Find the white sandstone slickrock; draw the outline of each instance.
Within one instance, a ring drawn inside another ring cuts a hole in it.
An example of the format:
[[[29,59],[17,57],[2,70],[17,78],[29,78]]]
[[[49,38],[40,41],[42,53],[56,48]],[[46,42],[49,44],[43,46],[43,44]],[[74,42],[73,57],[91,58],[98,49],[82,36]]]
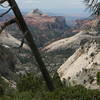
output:
[[[69,81],[72,85],[79,84],[86,86],[87,88],[96,89],[100,88],[97,84],[96,79],[97,72],[100,72],[100,42],[97,40],[92,40],[91,42],[87,42],[82,48],[82,46],[69,58],[68,59],[65,63],[61,65],[61,66],[58,70],[59,75],[62,81],[64,80]]]
[[[82,31],[80,32],[75,35],[71,37],[62,39],[54,42],[44,48],[43,50],[47,52],[54,52],[55,50],[55,52],[59,50],[62,50],[66,48],[74,48],[72,49],[76,48],[74,49],[79,48],[80,44],[81,41],[85,39],[88,40],[90,40],[88,39],[93,37],[87,34],[87,32],[83,31]]]

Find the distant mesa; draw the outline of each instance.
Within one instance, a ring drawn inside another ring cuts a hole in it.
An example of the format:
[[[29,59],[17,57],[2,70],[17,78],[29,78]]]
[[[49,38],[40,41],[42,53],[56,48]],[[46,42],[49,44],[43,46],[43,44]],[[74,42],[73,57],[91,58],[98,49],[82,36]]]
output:
[[[34,14],[42,15],[43,14],[42,11],[38,10],[40,9],[35,9],[31,12]]]
[[[25,19],[27,23],[31,26],[35,26],[33,27],[38,28],[42,30],[47,30],[58,29],[62,30],[66,28],[67,27],[68,27],[66,24],[65,18],[62,16],[50,16],[44,13],[40,10],[39,9],[35,9],[33,10],[25,16]]]

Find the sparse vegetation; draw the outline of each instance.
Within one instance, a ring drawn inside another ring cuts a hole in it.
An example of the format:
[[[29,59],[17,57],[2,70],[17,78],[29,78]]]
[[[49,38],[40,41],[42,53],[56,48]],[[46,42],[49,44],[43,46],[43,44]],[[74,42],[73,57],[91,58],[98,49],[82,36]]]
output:
[[[28,75],[21,76],[21,78],[17,85],[18,90],[21,92],[25,91],[26,93],[28,91],[35,92],[42,89],[43,85],[43,81],[38,78],[32,74],[28,73],[26,74]]]
[[[100,72],[98,72],[97,75],[97,83],[100,87]]]
[[[52,92],[49,92],[45,86],[45,84],[41,78],[38,78],[33,75],[28,73],[26,76],[21,77],[20,81],[17,85],[18,87],[18,91],[17,89],[15,93],[15,90],[12,90],[13,93],[11,95],[10,93],[6,94],[2,93],[0,97],[0,100],[100,100],[100,91],[98,90],[91,90],[87,89],[80,85],[78,85],[73,87],[69,86],[71,87],[65,87],[67,86],[62,87],[62,86],[57,75],[56,73],[55,76],[54,81],[58,80],[57,81],[56,86],[59,85],[59,88]],[[10,92],[9,90],[8,92]]]

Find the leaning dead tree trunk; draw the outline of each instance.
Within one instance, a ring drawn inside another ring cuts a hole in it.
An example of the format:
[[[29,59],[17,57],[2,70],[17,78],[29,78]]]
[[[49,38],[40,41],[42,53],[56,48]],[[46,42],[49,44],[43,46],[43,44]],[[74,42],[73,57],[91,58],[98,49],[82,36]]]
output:
[[[47,85],[49,90],[52,91],[54,90],[54,86],[51,80],[51,78],[49,74],[43,61],[38,49],[37,50],[37,46],[36,46],[32,37],[32,35],[26,24],[24,19],[18,6],[15,0],[5,0],[8,1],[9,4],[14,13],[19,27],[22,32],[25,36],[26,41],[27,39],[28,44],[32,51],[35,57],[40,69],[43,76]]]

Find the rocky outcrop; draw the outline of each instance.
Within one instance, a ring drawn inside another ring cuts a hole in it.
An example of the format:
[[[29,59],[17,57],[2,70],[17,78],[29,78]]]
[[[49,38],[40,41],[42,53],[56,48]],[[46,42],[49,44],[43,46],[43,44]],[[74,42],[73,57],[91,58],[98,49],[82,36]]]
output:
[[[89,33],[85,31],[82,31],[80,32],[75,35],[71,37],[62,39],[54,42],[49,45],[46,46],[43,50],[46,52],[59,52],[57,51],[61,52],[67,50],[69,48],[76,50],[76,49],[80,47],[80,43],[82,45],[83,43],[83,45],[91,38],[92,38],[91,34],[90,36]]]
[[[97,77],[96,77],[98,72],[100,72],[100,47],[99,49],[100,45],[100,40],[99,42],[100,37],[97,39],[93,39],[89,42],[85,44],[86,45],[80,47],[69,59],[68,57],[68,60],[62,65],[61,66],[58,70],[59,76],[60,76],[62,81],[66,82],[66,84],[70,83],[72,85],[80,84],[85,86],[85,87],[94,89],[98,89],[100,88],[97,84]]]
[[[29,25],[34,26],[36,28],[38,28],[42,30],[50,30],[57,29],[62,30],[68,28],[68,26],[66,24],[65,18],[62,16],[48,16],[47,14],[43,14],[39,9],[36,9],[34,10],[30,13],[25,16],[25,19]]]
[[[89,29],[91,30],[84,30],[71,37],[62,39],[54,42],[49,45],[48,45],[42,50],[44,51],[48,54],[52,55],[51,59],[54,60],[55,60],[56,64],[58,64],[57,67],[56,65],[52,67],[56,67],[58,68],[59,77],[60,76],[62,81],[68,85],[73,85],[80,84],[86,86],[88,88],[94,89],[98,89],[100,88],[97,84],[97,79],[96,77],[98,72],[100,72],[100,68],[98,67],[100,62],[100,50],[99,45],[100,47],[100,43],[99,39],[100,39],[99,31],[97,31],[93,28]],[[59,60],[62,64],[59,69],[59,66],[60,64],[57,63],[59,63]],[[56,57],[56,61],[55,59]]]
[[[0,44],[5,45],[12,47],[19,47],[21,43],[21,41],[12,36],[9,32],[5,31],[3,31],[0,35]],[[23,48],[28,49],[30,48],[25,44],[24,43]]]
[[[48,60],[49,64],[46,66],[49,66],[50,65],[52,69],[53,69],[57,70],[66,60],[67,59],[72,55],[73,55],[73,53],[81,46],[79,45],[84,45],[88,40],[89,42],[90,37],[91,38],[93,37],[88,34],[86,33],[88,32],[82,31],[77,34],[71,37],[62,39],[54,42],[49,45],[48,45],[44,48],[41,50],[46,53],[45,56],[46,54],[48,59],[45,60],[46,61]]]

